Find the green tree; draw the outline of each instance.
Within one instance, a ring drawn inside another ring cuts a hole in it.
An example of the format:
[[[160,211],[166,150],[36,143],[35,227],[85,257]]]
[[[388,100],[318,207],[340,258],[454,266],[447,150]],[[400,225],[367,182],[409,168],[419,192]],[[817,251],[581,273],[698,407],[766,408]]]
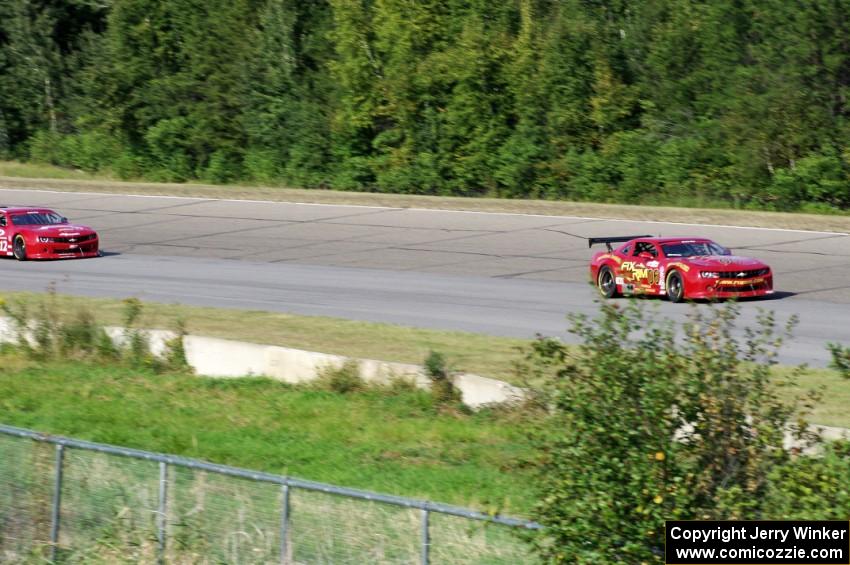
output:
[[[328,4],[323,0],[296,3],[288,0],[270,0],[260,14],[252,65],[249,102],[244,118],[250,149],[246,159],[246,173],[251,179],[269,182],[279,178],[305,186],[317,186],[326,184],[331,163],[330,148],[330,113],[328,108],[334,90],[325,68],[330,59],[331,46],[323,37],[330,28],[330,12]]]

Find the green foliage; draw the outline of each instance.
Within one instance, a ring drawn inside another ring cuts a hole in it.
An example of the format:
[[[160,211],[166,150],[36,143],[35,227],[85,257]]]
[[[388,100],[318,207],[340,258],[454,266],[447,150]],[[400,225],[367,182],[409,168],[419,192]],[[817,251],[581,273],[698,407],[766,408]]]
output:
[[[170,370],[179,371],[189,373],[192,371],[188,361],[184,343],[187,335],[187,325],[185,319],[179,317],[175,323],[175,335],[164,342],[164,351],[162,355],[165,365]]]
[[[163,181],[254,182],[369,191],[639,202],[832,212],[850,209],[850,105],[846,34],[840,23],[850,19],[847,3],[818,0],[793,10],[779,0],[759,4],[729,0],[697,4],[683,0],[658,0],[638,4],[537,0],[511,2],[295,0],[132,0],[116,3],[74,2],[72,9],[62,3],[9,0],[0,7],[0,156],[30,158],[89,171],[110,170],[121,177]]]
[[[109,333],[89,309],[79,307],[67,313],[61,306],[55,290],[51,288],[49,293],[32,308],[20,301],[3,301],[0,309],[12,322],[15,333],[15,348],[29,358],[41,362],[49,362],[61,359],[112,363],[161,372],[175,371],[190,372],[182,339],[186,336],[185,321],[177,320],[175,336],[164,343],[162,352],[157,356],[152,353],[147,331],[135,327],[142,314],[142,305],[138,299],[132,298],[124,300],[123,331],[117,339]]]
[[[547,528],[536,544],[543,558],[562,563],[663,563],[664,519],[738,519],[770,516],[765,493],[776,491],[775,505],[781,505],[776,473],[793,455],[783,444],[786,428],[805,446],[815,439],[800,416],[813,398],[785,393],[795,375],[779,380],[769,373],[778,349],[788,337],[794,320],[783,330],[778,329],[771,313],[761,312],[756,329],[746,329],[742,340],[732,334],[740,311],[737,305],[712,306],[709,312],[695,309],[681,331],[633,302],[625,306],[606,301],[596,319],[574,315],[572,331],[583,343],[574,351],[551,339],[539,340],[530,352],[526,372],[533,381],[544,382],[540,401],[550,414],[534,435],[540,454],[540,500],[535,517]]]
[[[844,520],[850,507],[850,488],[847,483],[850,476],[850,445],[846,441],[829,444],[825,447],[823,453],[816,457],[799,457],[779,466],[771,472],[764,502],[764,515],[776,520]]]
[[[452,373],[448,366],[445,356],[437,351],[430,351],[423,364],[425,373],[431,381],[431,392],[435,402],[438,404],[444,404],[457,403],[461,400],[460,393],[454,386]]]
[[[318,377],[314,383],[316,388],[344,394],[366,390],[366,384],[361,377],[359,363],[355,360],[348,360],[340,366],[329,366],[320,371]]]
[[[831,367],[839,371],[839,372],[843,378],[850,379],[850,347],[843,346],[837,343],[829,343],[828,348],[832,356]]]
[[[81,308],[69,316],[64,316],[58,311],[55,291],[51,290],[32,312],[24,303],[4,301],[2,305],[2,311],[13,323],[16,336],[17,348],[30,358],[42,361],[60,358],[71,359],[107,359],[117,357],[117,349],[103,328],[97,324],[91,312]]]

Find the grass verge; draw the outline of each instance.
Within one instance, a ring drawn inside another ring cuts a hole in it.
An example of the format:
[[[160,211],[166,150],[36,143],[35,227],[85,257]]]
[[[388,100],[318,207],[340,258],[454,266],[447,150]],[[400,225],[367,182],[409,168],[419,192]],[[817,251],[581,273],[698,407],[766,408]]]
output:
[[[531,455],[520,415],[503,411],[469,414],[436,406],[428,393],[403,387],[373,389],[345,394],[295,387],[262,378],[206,379],[184,374],[157,374],[141,369],[61,362],[34,363],[10,352],[3,356],[0,377],[0,420],[7,424],[99,442],[173,454],[337,484],[524,515],[530,508],[529,481],[523,462]]]
[[[263,200],[271,201],[434,209],[589,217],[595,218],[746,226],[850,233],[850,216],[788,213],[735,210],[726,208],[695,208],[664,206],[648,206],[520,199],[476,198],[353,192],[313,189],[300,189],[278,186],[179,184],[118,181],[104,174],[93,175],[78,171],[34,163],[0,162],[0,186],[7,188],[94,192],[102,193],[160,195],[211,198]]]
[[[518,382],[512,364],[520,358],[520,348],[527,344],[527,340],[504,338],[471,333],[431,330],[377,323],[261,311],[228,309],[145,302],[141,319],[137,323],[138,327],[170,329],[175,319],[186,319],[189,333],[255,343],[282,346],[362,358],[421,364],[430,351],[438,351],[447,357],[451,369],[465,371],[510,381]],[[67,315],[82,310],[95,313],[99,322],[108,325],[121,325],[125,307],[122,300],[58,295],[54,306],[60,314]],[[45,294],[22,292],[6,292],[1,295],[10,301],[19,301],[27,305],[31,311],[44,301]]]
[[[529,344],[528,340],[506,338],[470,333],[432,330],[384,324],[261,311],[252,311],[145,302],[138,327],[170,329],[176,319],[187,320],[189,333],[261,344],[275,345],[348,356],[406,363],[421,364],[432,350],[446,356],[451,370],[469,372],[502,380],[521,386],[525,384],[522,376],[517,374],[515,364],[523,358],[522,349]],[[825,391],[822,401],[816,406],[810,420],[818,424],[850,428],[850,416],[845,408],[850,404],[850,382],[831,369],[808,368],[800,379],[799,386],[806,389],[819,389]],[[61,315],[66,316],[82,310],[96,313],[98,321],[106,325],[120,325],[124,319],[126,305],[122,300],[58,295],[53,307]],[[22,292],[7,292],[2,295],[8,300],[21,301],[32,310],[44,301],[45,294]],[[776,366],[773,371],[779,374],[792,370],[785,366]],[[564,327],[569,325],[565,318]]]
[[[850,380],[842,378],[836,371],[830,369],[808,368],[799,379],[798,387],[809,390],[819,390],[823,393],[820,402],[814,406],[812,412],[807,418],[811,423],[846,428],[850,428],[850,415],[846,409],[850,404]],[[774,368],[774,374],[786,374],[793,370],[788,366],[778,366]],[[789,396],[792,391],[788,391]]]

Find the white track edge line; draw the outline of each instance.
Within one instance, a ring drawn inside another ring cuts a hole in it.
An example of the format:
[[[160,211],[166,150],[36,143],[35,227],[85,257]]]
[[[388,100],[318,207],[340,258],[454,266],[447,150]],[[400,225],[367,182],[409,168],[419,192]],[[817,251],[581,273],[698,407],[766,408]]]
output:
[[[506,212],[497,212],[462,210],[451,210],[435,208],[403,207],[377,206],[373,205],[318,203],[262,200],[213,198],[184,196],[94,192],[78,191],[65,191],[48,189],[26,188],[12,188],[0,187],[0,190],[27,192],[41,192],[53,194],[78,194],[92,196],[122,196],[136,198],[157,198],[187,200],[202,202],[248,203],[261,204],[290,204],[308,206],[345,207],[399,211],[442,212],[487,215],[496,215],[556,219],[573,219],[597,221],[630,222],[670,225],[693,226],[770,231],[793,233],[845,236],[850,236],[850,233],[752,226],[675,222],[652,220],[553,215]]]

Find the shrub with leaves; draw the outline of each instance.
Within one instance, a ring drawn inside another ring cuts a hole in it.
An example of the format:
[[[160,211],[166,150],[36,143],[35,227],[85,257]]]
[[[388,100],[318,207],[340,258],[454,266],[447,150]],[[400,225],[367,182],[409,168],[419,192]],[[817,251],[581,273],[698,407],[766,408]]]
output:
[[[315,382],[315,388],[344,394],[366,390],[367,386],[360,374],[360,366],[358,361],[351,359],[339,366],[329,366],[319,371],[318,377]]]
[[[841,376],[850,380],[850,347],[846,347],[836,343],[829,343],[827,346],[831,354],[832,359],[830,366],[838,371]]]
[[[846,520],[850,511],[850,442],[838,441],[823,447],[823,452],[815,457],[798,457],[773,470],[769,478],[769,485],[763,502],[765,515],[771,519],[782,520]]]
[[[581,339],[581,345],[571,349],[552,339],[539,339],[530,351],[526,368],[528,380],[545,382],[540,396],[547,413],[533,434],[540,451],[540,501],[534,517],[546,527],[535,543],[540,555],[549,561],[567,563],[663,563],[664,519],[730,519],[759,517],[772,472],[793,455],[782,445],[787,426],[801,442],[814,441],[804,422],[794,419],[805,410],[807,399],[781,395],[780,390],[794,382],[795,374],[780,380],[769,372],[780,346],[789,335],[795,320],[780,330],[772,314],[761,312],[757,328],[744,330],[742,339],[733,333],[740,309],[736,304],[695,308],[682,331],[656,313],[647,311],[638,303],[604,302],[596,319],[573,315],[571,331]]]
[[[458,390],[454,386],[451,371],[444,355],[435,351],[430,351],[424,362],[424,370],[431,382],[431,390],[434,400],[438,404],[442,404],[455,403],[461,401],[461,396]]]

